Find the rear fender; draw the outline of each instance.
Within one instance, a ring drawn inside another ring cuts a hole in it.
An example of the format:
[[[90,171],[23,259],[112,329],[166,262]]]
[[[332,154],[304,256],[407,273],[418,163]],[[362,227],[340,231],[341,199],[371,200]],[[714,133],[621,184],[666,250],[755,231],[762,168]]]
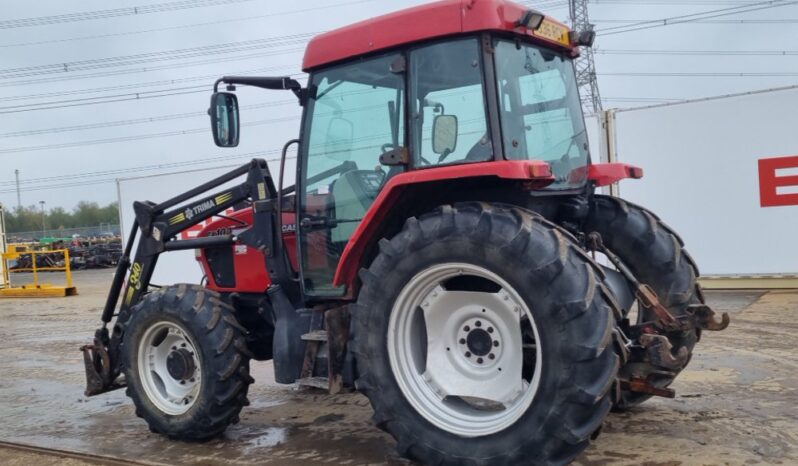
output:
[[[397,175],[390,179],[369,209],[345,247],[334,278],[334,286],[347,285],[347,298],[354,297],[357,287],[357,272],[363,266],[366,252],[379,241],[382,226],[394,211],[396,205],[413,185],[432,183],[443,183],[442,189],[446,189],[445,182],[470,178],[482,178],[500,180],[512,180],[526,182],[525,186],[531,189],[541,189],[554,181],[549,164],[542,161],[501,161],[449,166],[411,171]]]
[[[623,179],[639,179],[643,177],[643,169],[635,166],[623,163],[604,163],[600,164],[591,164],[588,169],[588,179],[593,182],[595,186],[599,187],[613,184]]]

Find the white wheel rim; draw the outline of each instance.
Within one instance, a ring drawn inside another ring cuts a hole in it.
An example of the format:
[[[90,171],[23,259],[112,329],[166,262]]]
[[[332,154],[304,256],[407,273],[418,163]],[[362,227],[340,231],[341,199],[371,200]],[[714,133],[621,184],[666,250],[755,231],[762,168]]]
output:
[[[531,311],[514,288],[496,274],[482,267],[464,263],[446,263],[431,267],[415,275],[400,292],[391,312],[387,338],[387,345],[392,372],[404,396],[417,412],[433,425],[450,433],[466,437],[479,437],[501,432],[517,421],[529,408],[538,390],[542,366],[542,355],[537,343],[541,340]],[[498,291],[459,291],[446,289],[445,283],[454,277],[470,276],[488,280],[498,287]],[[486,334],[490,341],[486,354]],[[530,375],[529,364],[534,364]]]
[[[148,398],[158,409],[169,415],[179,415],[185,413],[196,403],[201,387],[201,361],[195,346],[185,329],[177,323],[168,321],[161,321],[152,325],[146,330],[138,347],[138,367],[139,379]],[[167,367],[167,360],[170,354],[180,350],[185,357],[190,357],[193,362],[193,370],[190,375],[179,379],[172,376]]]

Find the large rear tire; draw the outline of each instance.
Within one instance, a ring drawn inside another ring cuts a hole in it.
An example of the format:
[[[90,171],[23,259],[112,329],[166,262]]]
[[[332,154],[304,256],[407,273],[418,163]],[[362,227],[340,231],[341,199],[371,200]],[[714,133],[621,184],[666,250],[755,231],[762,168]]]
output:
[[[699,273],[697,266],[684,248],[684,243],[674,231],[649,210],[616,197],[597,195],[592,198],[590,214],[585,226],[585,233],[596,231],[601,235],[604,243],[630,270],[639,282],[647,284],[656,292],[661,302],[674,317],[687,316],[689,304],[703,303],[704,298],[697,280]],[[627,364],[621,368],[620,375],[627,378],[631,377],[648,378],[656,386],[662,388],[669,386],[675,378],[674,374],[678,374],[689,362],[694,347],[700,336],[700,330],[694,328],[689,330],[664,333],[672,346],[673,356],[686,352],[688,356],[680,367],[658,367],[641,357],[643,353],[633,353]],[[616,406],[619,410],[638,405],[652,396],[623,389]],[[639,309],[637,322],[631,324],[655,321],[657,316],[651,310]]]
[[[219,435],[232,423],[236,423],[242,407],[248,404],[246,396],[249,384],[253,382],[248,370],[250,355],[244,343],[245,330],[235,319],[231,306],[222,300],[219,294],[199,286],[184,284],[165,288],[149,294],[131,310],[130,317],[125,324],[122,345],[127,394],[134,402],[137,415],[147,422],[151,431],[176,439],[203,440]]]
[[[400,455],[427,464],[566,464],[583,451],[611,408],[610,392],[615,382],[619,362],[612,345],[613,305],[593,263],[581,253],[568,234],[532,212],[509,206],[472,203],[444,207],[418,218],[409,218],[401,232],[389,240],[381,240],[379,253],[368,268],[361,271],[362,286],[353,313],[353,348],[360,377],[355,385],[371,400],[376,425],[396,438]]]

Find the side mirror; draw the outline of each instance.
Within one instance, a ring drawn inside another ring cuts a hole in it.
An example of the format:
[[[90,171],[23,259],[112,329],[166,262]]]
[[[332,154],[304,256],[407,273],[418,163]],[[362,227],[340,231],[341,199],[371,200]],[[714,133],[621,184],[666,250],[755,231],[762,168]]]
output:
[[[239,142],[239,118],[238,103],[236,95],[228,92],[214,92],[211,98],[211,103],[208,112],[210,116],[213,136],[215,144],[220,147],[236,147]]]
[[[448,154],[453,152],[456,147],[458,132],[458,120],[456,116],[452,115],[437,115],[433,122],[432,138],[433,152],[437,154]]]

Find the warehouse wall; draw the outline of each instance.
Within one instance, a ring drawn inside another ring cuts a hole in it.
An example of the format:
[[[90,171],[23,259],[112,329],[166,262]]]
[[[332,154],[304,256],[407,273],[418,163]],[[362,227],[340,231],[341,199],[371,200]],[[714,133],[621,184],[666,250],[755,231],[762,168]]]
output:
[[[625,180],[620,185],[620,196],[653,210],[681,234],[704,275],[763,275],[798,274],[798,194],[798,178],[785,178],[798,174],[798,134],[795,115],[798,108],[798,87],[788,88],[637,109],[612,111],[607,115],[614,120],[615,159],[645,168],[643,180]]]

